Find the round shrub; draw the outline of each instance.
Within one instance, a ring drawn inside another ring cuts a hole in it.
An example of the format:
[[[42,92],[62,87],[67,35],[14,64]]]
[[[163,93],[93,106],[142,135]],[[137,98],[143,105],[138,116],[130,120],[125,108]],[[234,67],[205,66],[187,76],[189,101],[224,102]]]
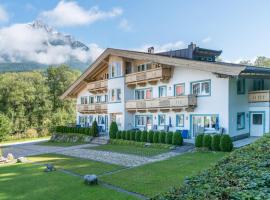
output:
[[[183,140],[182,136],[180,132],[175,132],[174,134],[173,132],[172,144],[175,145],[179,145],[179,146],[183,144]]]
[[[158,143],[159,141],[159,132],[155,132],[153,136],[153,143]]]
[[[221,135],[217,134],[213,136],[212,139],[211,145],[211,149],[215,151],[220,151],[220,143]]]
[[[126,130],[126,134],[125,138],[126,140],[130,140],[130,136],[131,132],[129,129],[127,132]]]
[[[112,121],[110,127],[109,132],[110,138],[115,139],[116,138],[116,134],[118,131],[118,127],[116,123],[116,122],[113,121],[113,123]]]
[[[118,131],[116,134],[116,139],[121,139],[122,133],[122,131]]]
[[[141,138],[141,131],[139,129],[137,132],[136,130],[135,137],[135,141],[140,142]]]
[[[131,131],[130,138],[130,140],[135,141],[135,137],[136,131],[132,130],[134,131]]]
[[[211,141],[212,139],[211,135],[207,134],[203,136],[203,147],[210,149],[211,149]]]
[[[126,131],[122,131],[121,138],[121,139],[126,140]]]
[[[153,139],[154,133],[153,131],[149,131],[147,135],[147,142],[152,143],[153,143]]]
[[[165,141],[166,139],[166,144],[172,144],[172,142],[173,132],[167,132],[166,134],[166,138]]]
[[[225,152],[229,152],[232,151],[233,147],[233,143],[231,137],[229,135],[225,134],[226,135],[222,135],[220,139],[220,150]]]
[[[141,135],[141,142],[147,142],[147,131],[143,131]]]
[[[200,134],[196,136],[195,141],[195,147],[199,148],[202,147],[203,147],[203,139],[204,135],[202,134]]]
[[[162,130],[159,134],[159,143],[165,143],[166,133],[163,131]]]

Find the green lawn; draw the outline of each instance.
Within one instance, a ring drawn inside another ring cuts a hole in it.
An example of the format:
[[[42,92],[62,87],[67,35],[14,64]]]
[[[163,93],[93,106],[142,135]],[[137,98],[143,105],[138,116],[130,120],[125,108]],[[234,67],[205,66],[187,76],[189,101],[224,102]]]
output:
[[[35,162],[44,163],[50,163],[54,164],[56,168],[60,168],[71,171],[78,174],[82,175],[89,174],[95,174],[99,175],[105,173],[105,172],[114,171],[123,168],[123,167],[116,165],[99,162],[83,159],[72,157],[62,155],[54,154],[44,154],[42,155],[41,155],[29,157],[30,160]]]
[[[227,153],[220,152],[198,152],[194,153],[189,153],[174,157],[168,160],[158,162],[142,166],[135,168],[129,169],[110,175],[104,175],[101,179],[106,182],[118,186],[127,190],[143,194],[150,197],[154,196],[162,192],[166,192],[171,188],[175,186],[179,186],[184,182],[185,177],[193,175],[215,163]]]
[[[105,151],[109,151],[114,152],[128,154],[132,154],[136,155],[149,157],[154,156],[159,154],[168,152],[170,150],[168,149],[163,148],[145,147],[137,146],[133,145],[107,144],[106,145],[102,145],[94,147],[90,147],[90,149]]]
[[[81,143],[83,142],[79,143],[80,142],[75,143],[64,142],[60,142],[46,141],[47,142],[42,142],[37,145],[48,146],[52,146],[65,147],[74,146],[83,144],[87,144],[85,143]]]
[[[117,200],[134,200],[135,198],[131,196],[108,189],[101,186],[85,186],[81,178],[65,174],[59,171],[48,173],[43,172],[44,167],[30,164],[17,164],[9,166],[0,166],[0,199],[3,200],[71,200],[86,200],[84,199],[93,200],[102,200],[106,199]]]

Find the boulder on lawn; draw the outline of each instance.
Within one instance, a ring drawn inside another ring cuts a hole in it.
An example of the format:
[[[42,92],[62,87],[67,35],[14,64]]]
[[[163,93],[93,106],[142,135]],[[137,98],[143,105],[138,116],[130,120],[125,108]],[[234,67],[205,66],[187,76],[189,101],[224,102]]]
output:
[[[6,163],[7,161],[7,159],[5,157],[1,156],[0,157],[0,165],[2,163]]]
[[[85,175],[84,178],[84,183],[88,185],[97,185],[98,184],[98,180],[97,176],[93,174],[94,175]]]
[[[14,160],[14,157],[12,153],[8,153],[7,156],[7,160],[12,161]]]
[[[151,145],[151,143],[145,143],[144,147],[150,147]]]
[[[56,167],[55,169],[54,165],[50,164],[45,164],[46,168],[45,168],[44,172],[49,172],[56,171]]]
[[[24,163],[28,162],[28,159],[25,157],[20,157],[18,158],[17,159],[17,163]]]

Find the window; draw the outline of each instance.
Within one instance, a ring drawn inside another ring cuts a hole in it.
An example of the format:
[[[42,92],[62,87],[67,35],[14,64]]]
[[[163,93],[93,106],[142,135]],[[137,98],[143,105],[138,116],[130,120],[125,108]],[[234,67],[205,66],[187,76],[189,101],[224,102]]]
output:
[[[148,89],[143,89],[135,90],[135,98],[136,100],[143,99],[151,99],[152,97],[152,89],[150,88],[146,88]]]
[[[158,116],[158,122],[160,123],[157,123],[161,126],[164,126],[166,123],[166,116],[163,114],[162,114]]]
[[[176,90],[174,92],[175,96],[179,96],[184,95],[185,91],[185,85],[183,84],[179,84],[175,85],[174,89]]]
[[[260,90],[264,90],[264,80],[262,79],[257,79],[253,80],[253,90],[255,91]]]
[[[117,96],[116,100],[118,101],[121,101],[121,89],[117,89],[116,92],[117,90],[117,95],[116,98]]]
[[[207,132],[210,133],[217,132],[218,129],[219,131],[219,119],[218,115],[194,115],[191,117],[192,121],[192,129],[193,137],[194,137],[199,134]]]
[[[101,102],[101,96],[96,96],[96,102],[99,103]]]
[[[126,70],[125,73],[128,74],[132,73],[132,63],[130,62],[125,62],[125,67],[126,65],[125,70]]]
[[[167,95],[167,87],[165,86],[160,86],[159,89],[159,97],[166,97]]]
[[[113,102],[117,102],[121,101],[121,89],[111,89],[110,94],[110,101]]]
[[[176,117],[176,127],[184,127],[184,114],[177,114]]]
[[[94,103],[94,98],[95,97],[91,96],[89,98],[89,103],[92,104]]]
[[[87,116],[79,116],[79,124],[83,127],[85,127],[87,124]]]
[[[104,117],[101,115],[99,115],[98,118],[98,122],[96,123],[100,124],[104,124]]]
[[[209,96],[211,94],[211,90],[210,86],[211,88],[210,80],[205,80],[207,81],[200,81],[191,83],[191,90],[192,94],[194,94],[198,96]]]
[[[153,64],[149,63],[143,63],[145,64],[141,64],[137,66],[137,71],[139,72],[151,69],[151,65]]]
[[[245,79],[238,79],[237,82],[237,94],[245,94]]]
[[[104,98],[105,98],[105,102],[108,102],[108,95],[105,95]]]
[[[122,72],[121,67],[121,63],[117,62],[112,62],[110,65],[110,78],[113,78],[121,76]]]
[[[136,115],[135,118],[135,124],[136,128],[138,126],[145,126],[152,125],[152,116],[150,115]]]
[[[111,90],[111,100],[112,102],[115,101],[115,90],[113,90],[115,89]]]
[[[81,104],[88,104],[87,97],[86,96],[82,96],[81,99]]]
[[[94,117],[91,115],[89,115],[89,122],[91,127],[93,122],[94,121]]]
[[[243,112],[239,112],[241,113],[237,113],[237,129],[240,130],[245,128],[245,113]]]
[[[261,114],[254,114],[252,115],[253,119],[253,124],[256,125],[262,125],[263,123],[263,115]]]

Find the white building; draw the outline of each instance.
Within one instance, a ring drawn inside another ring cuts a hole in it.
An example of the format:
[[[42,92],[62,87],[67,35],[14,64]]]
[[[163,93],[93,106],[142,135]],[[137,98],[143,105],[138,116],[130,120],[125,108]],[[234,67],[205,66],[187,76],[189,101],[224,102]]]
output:
[[[114,119],[121,130],[126,130],[137,128],[151,130],[168,130],[172,131],[181,130],[191,138],[195,137],[199,133],[208,133],[221,132],[226,133],[235,139],[251,136],[260,136],[269,131],[270,113],[270,69],[266,68],[240,65],[218,62],[214,59],[222,52],[197,47],[191,43],[188,48],[179,50],[155,54],[152,47],[147,53],[115,49],[106,49],[102,54],[66,91],[61,98],[77,98],[77,124],[83,126],[91,126],[93,119],[97,121],[101,132],[108,133],[109,125]]]

